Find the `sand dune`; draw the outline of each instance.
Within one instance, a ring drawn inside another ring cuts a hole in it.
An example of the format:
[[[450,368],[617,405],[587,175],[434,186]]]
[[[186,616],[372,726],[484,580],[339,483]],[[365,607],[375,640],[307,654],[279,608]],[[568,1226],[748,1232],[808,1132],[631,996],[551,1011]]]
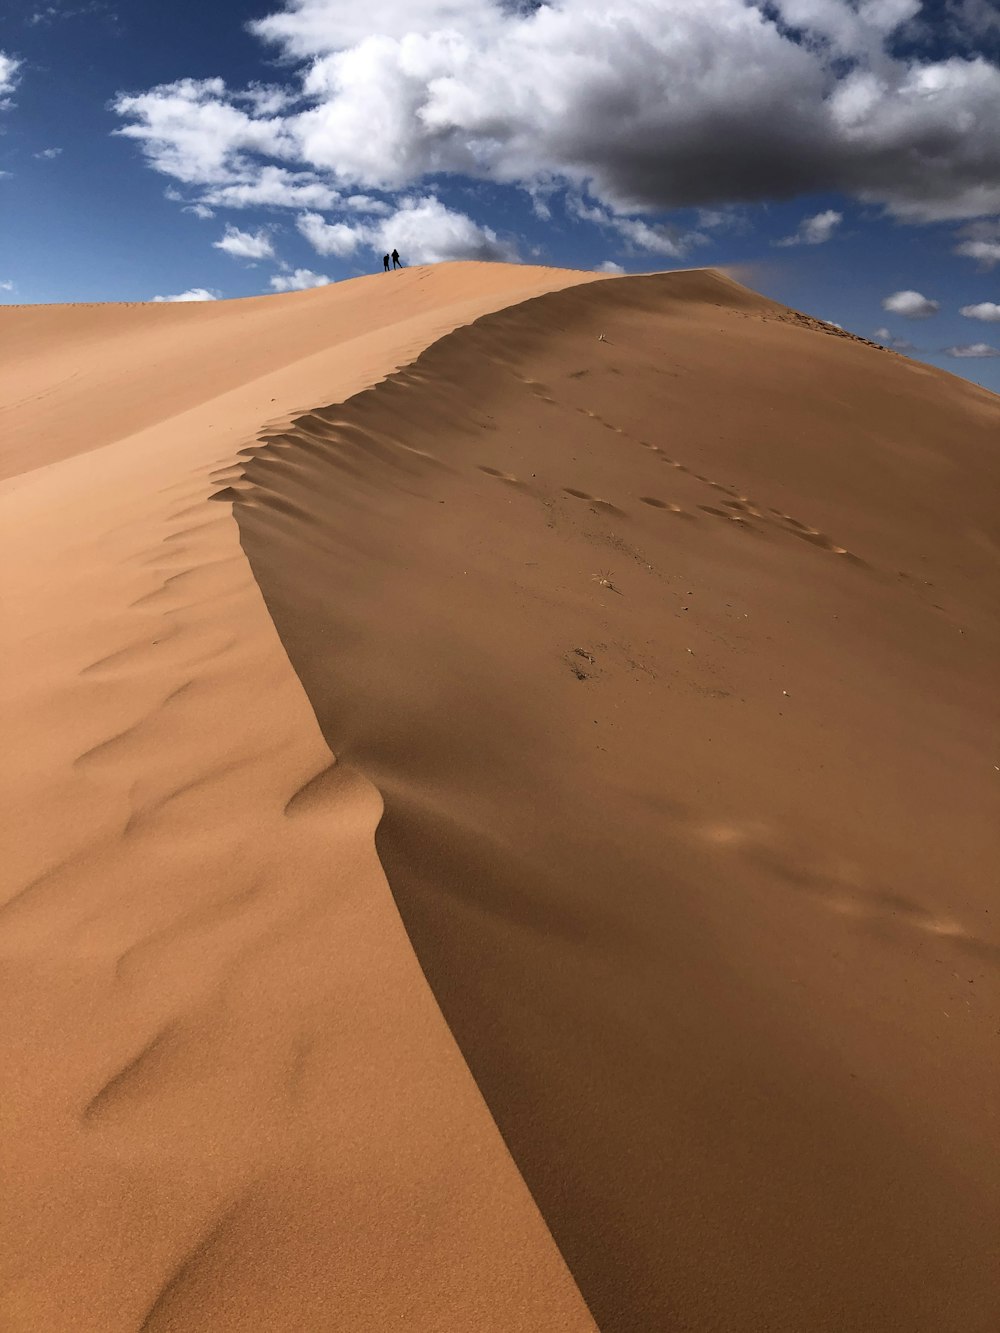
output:
[[[1000,1225],[991,1053],[997,996],[995,758],[997,550],[991,543],[1000,403],[973,387],[803,321],[715,274],[681,273],[575,288],[500,312],[444,339],[383,385],[259,439],[234,505],[255,576],[333,752],[376,784],[387,805],[376,844],[417,952],[471,1068],[602,1329],[992,1329],[1000,1316],[990,1256]]]
[[[4,559],[10,866],[0,931],[4,954],[4,1271],[0,1323],[14,1329],[584,1329],[621,1330],[995,1330],[1000,1191],[995,1115],[998,664],[996,493],[1000,404],[995,396],[787,310],[708,270],[627,279],[486,265],[448,265],[286,297],[198,306],[12,310],[0,328],[20,359],[6,373],[8,483],[0,493]]]
[[[591,1329],[592,1322],[444,1024],[402,929],[372,843],[382,799],[367,781],[334,764],[254,585],[229,508],[211,503],[212,476],[265,421],[363,387],[415,355],[443,331],[508,301],[591,275],[467,265],[311,293],[177,313],[172,307],[5,310],[5,435],[15,476],[0,493],[4,611],[4,905],[0,912],[3,1095],[0,1325],[6,1330],[513,1328]]]

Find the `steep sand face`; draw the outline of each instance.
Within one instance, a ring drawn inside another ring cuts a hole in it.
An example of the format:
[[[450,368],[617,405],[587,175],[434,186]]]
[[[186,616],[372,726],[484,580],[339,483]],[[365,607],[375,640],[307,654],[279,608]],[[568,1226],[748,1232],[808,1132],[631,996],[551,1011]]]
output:
[[[359,390],[413,357],[439,334],[509,301],[594,275],[458,264],[284,298],[187,309],[105,307],[0,311],[7,354],[0,389],[11,478],[2,489],[4,882],[0,910],[0,1066],[3,1070],[0,1237],[0,1325],[4,1330],[343,1329],[589,1329],[594,1326],[445,1026],[400,923],[372,843],[382,799],[368,781],[333,761],[253,583],[229,507],[209,500],[240,446],[267,420]]]
[[[995,1330],[1000,1318],[994,1273],[1000,1209],[996,1124],[998,671],[996,498],[1000,402],[974,386],[830,332],[709,272],[608,281],[546,296],[454,333],[376,389],[261,436],[238,479],[219,477],[268,607],[333,753],[375,785],[386,803],[376,845],[421,962],[480,1087],[602,1330]]]

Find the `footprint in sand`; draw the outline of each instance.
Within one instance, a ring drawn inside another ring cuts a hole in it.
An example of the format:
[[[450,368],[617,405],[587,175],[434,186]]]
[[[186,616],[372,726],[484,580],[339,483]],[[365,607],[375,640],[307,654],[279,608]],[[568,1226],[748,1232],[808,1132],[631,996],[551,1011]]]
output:
[[[866,562],[836,542],[826,534],[781,511],[772,508],[769,512],[782,521],[785,526],[784,530],[790,534],[841,557],[851,563],[863,566]]]
[[[698,507],[701,511],[720,518],[745,525],[746,523],[746,518],[743,514],[733,513],[707,505],[699,505]]]
[[[508,484],[520,489],[528,489],[527,485],[515,475],[489,466],[481,465],[477,465],[479,471],[487,475],[503,481]]]
[[[593,509],[620,516],[624,516],[624,512],[610,502],[599,497],[595,497],[584,491],[568,487],[563,488],[565,493],[575,498],[588,502]]]
[[[679,505],[651,496],[640,496],[640,502],[654,508],[667,511],[680,515],[685,513]]]

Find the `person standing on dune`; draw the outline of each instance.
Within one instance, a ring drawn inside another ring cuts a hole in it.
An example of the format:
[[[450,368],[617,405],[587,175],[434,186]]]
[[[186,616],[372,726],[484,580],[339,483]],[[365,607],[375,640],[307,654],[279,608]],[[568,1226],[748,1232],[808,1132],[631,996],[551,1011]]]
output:
[[[383,257],[384,270],[389,272],[390,268],[390,257],[387,252]]]
[[[402,267],[398,252],[394,247],[391,256],[393,264],[393,270],[397,267]]]

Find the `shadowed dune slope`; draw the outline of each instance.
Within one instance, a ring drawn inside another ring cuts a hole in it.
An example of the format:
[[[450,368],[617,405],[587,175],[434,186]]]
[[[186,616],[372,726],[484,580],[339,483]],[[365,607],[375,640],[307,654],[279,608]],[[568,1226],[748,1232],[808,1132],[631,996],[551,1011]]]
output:
[[[1000,1324],[994,1265],[1000,1206],[996,1123],[998,680],[996,496],[1000,401],[973,386],[831,331],[708,271],[608,281],[540,297],[444,337],[406,369],[345,404],[304,414],[246,449],[242,477],[220,476],[218,500],[232,503],[255,577],[332,751],[376,785],[386,804],[376,846],[421,963],[493,1114],[602,1330],[883,1330],[988,1333]]]

